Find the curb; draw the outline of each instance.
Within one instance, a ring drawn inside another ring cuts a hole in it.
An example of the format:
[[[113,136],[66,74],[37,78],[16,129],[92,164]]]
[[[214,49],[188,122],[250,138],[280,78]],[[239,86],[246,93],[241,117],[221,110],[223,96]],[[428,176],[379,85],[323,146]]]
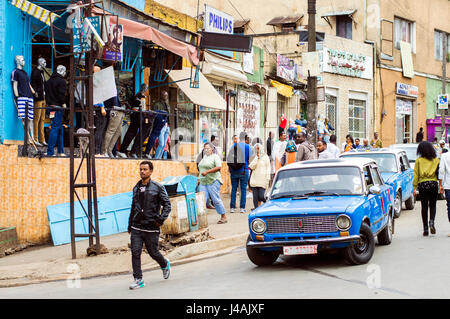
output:
[[[220,239],[215,239],[208,241],[190,244],[185,246],[181,246],[164,256],[171,261],[171,265],[174,266],[221,256],[229,253],[235,249],[241,247],[245,247],[245,243],[248,235],[248,232]],[[33,273],[29,274],[24,274],[22,278],[10,278],[8,283],[8,278],[3,279],[6,281],[2,283],[0,277],[0,288],[4,288],[24,286],[34,284],[47,283],[51,282],[66,281],[70,273],[65,273],[53,274],[45,278],[33,278]],[[133,274],[131,269],[127,271],[122,271],[102,273],[80,276],[80,279],[89,279],[120,275]],[[142,265],[142,271],[145,272],[160,269],[160,266],[153,260],[145,265]]]

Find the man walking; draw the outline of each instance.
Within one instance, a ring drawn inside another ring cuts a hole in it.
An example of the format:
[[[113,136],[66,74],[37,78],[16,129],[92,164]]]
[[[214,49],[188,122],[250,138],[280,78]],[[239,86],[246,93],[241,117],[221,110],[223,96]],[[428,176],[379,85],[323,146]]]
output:
[[[164,187],[160,184],[151,180],[151,176],[153,172],[153,164],[149,161],[143,161],[140,165],[140,175],[141,179],[136,185],[133,190],[133,194],[132,205],[129,220],[128,231],[131,235],[131,244],[132,262],[134,282],[130,285],[130,289],[142,288],[146,285],[142,279],[141,258],[142,249],[144,243],[149,254],[160,266],[163,272],[164,279],[168,279],[170,274],[170,264],[169,260],[163,257],[158,249],[160,231],[160,227],[168,217],[171,211],[171,206],[167,192]]]
[[[419,131],[416,135],[416,143],[419,143],[423,141],[424,135],[423,131],[423,127],[422,126],[419,130]]]
[[[297,154],[296,157],[296,161],[302,161],[317,159],[315,147],[306,140],[306,134],[302,132],[299,135],[298,139],[300,143],[298,146]]]
[[[450,152],[442,153],[440,161],[438,178],[439,180],[439,191],[441,194],[445,194],[445,196],[447,204],[447,210],[449,222],[450,222]],[[450,233],[448,236],[450,237]]]
[[[237,161],[238,159],[238,164],[243,164],[238,168],[234,168],[230,167],[230,176],[232,188],[231,193],[230,208],[230,212],[234,214],[236,207],[236,199],[237,189],[240,184],[240,213],[245,213],[246,201],[246,194],[249,177],[249,160],[252,155],[252,151],[251,146],[245,143],[246,133],[242,132],[239,137],[239,143],[237,139],[237,135],[233,136],[233,144],[229,152],[229,159],[226,161],[229,163],[233,162],[233,157],[235,153]]]

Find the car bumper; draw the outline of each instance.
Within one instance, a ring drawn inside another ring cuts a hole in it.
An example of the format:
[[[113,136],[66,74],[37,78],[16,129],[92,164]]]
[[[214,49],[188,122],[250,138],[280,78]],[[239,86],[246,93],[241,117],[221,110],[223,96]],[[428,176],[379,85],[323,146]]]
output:
[[[310,245],[318,244],[319,245],[326,245],[340,243],[349,243],[358,241],[361,237],[358,235],[351,235],[353,236],[337,237],[331,238],[309,239],[300,240],[284,241],[275,241],[265,242],[251,241],[247,242],[247,247],[258,248],[280,247],[287,246]]]

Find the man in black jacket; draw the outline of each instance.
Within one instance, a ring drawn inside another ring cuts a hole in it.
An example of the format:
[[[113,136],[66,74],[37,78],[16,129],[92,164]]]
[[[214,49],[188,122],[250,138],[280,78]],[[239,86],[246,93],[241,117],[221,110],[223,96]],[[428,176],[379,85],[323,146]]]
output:
[[[45,96],[48,107],[47,110],[50,112],[49,117],[51,120],[51,129],[49,135],[47,154],[49,156],[53,156],[55,146],[57,146],[58,155],[65,156],[64,152],[63,131],[63,127],[62,123],[63,119],[66,97],[67,84],[64,78],[66,74],[66,69],[63,65],[59,65],[51,77],[45,84]]]
[[[130,285],[130,289],[140,288],[145,286],[143,279],[142,281],[141,258],[142,248],[144,243],[149,254],[160,266],[163,272],[164,279],[168,279],[170,274],[170,264],[169,260],[163,257],[158,249],[160,227],[170,214],[171,206],[167,192],[164,187],[160,184],[151,180],[151,176],[153,172],[153,164],[149,161],[143,161],[140,165],[140,175],[141,179],[133,189],[133,194],[132,205],[129,220],[128,231],[131,235],[131,243],[132,261],[134,282]]]

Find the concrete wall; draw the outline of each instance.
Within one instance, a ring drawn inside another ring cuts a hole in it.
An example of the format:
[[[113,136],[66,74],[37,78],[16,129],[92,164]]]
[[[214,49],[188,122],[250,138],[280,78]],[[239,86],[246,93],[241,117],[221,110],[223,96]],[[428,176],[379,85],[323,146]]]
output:
[[[426,118],[428,119],[435,118],[437,114],[436,113],[436,107],[437,99],[438,95],[442,94],[442,81],[433,79],[428,79],[427,77],[426,82]],[[447,93],[450,93],[450,83],[447,83],[446,90]]]
[[[19,241],[33,243],[43,243],[51,240],[48,219],[46,211],[47,206],[70,202],[69,181],[70,164],[68,158],[28,158],[18,157],[18,147],[14,145],[0,145],[0,227],[16,227]],[[131,191],[139,179],[139,166],[140,160],[113,160],[100,158],[96,160],[97,196],[102,197]],[[160,181],[169,176],[179,176],[188,174],[198,174],[195,163],[185,163],[173,161],[154,161],[154,171],[152,178],[156,181]],[[222,170],[224,185],[221,190],[223,194],[230,191],[230,184],[228,170],[225,163]],[[83,167],[78,182],[85,182],[85,167]],[[87,198],[86,192],[78,192],[82,200]],[[78,168],[80,160],[76,158],[74,167]]]

